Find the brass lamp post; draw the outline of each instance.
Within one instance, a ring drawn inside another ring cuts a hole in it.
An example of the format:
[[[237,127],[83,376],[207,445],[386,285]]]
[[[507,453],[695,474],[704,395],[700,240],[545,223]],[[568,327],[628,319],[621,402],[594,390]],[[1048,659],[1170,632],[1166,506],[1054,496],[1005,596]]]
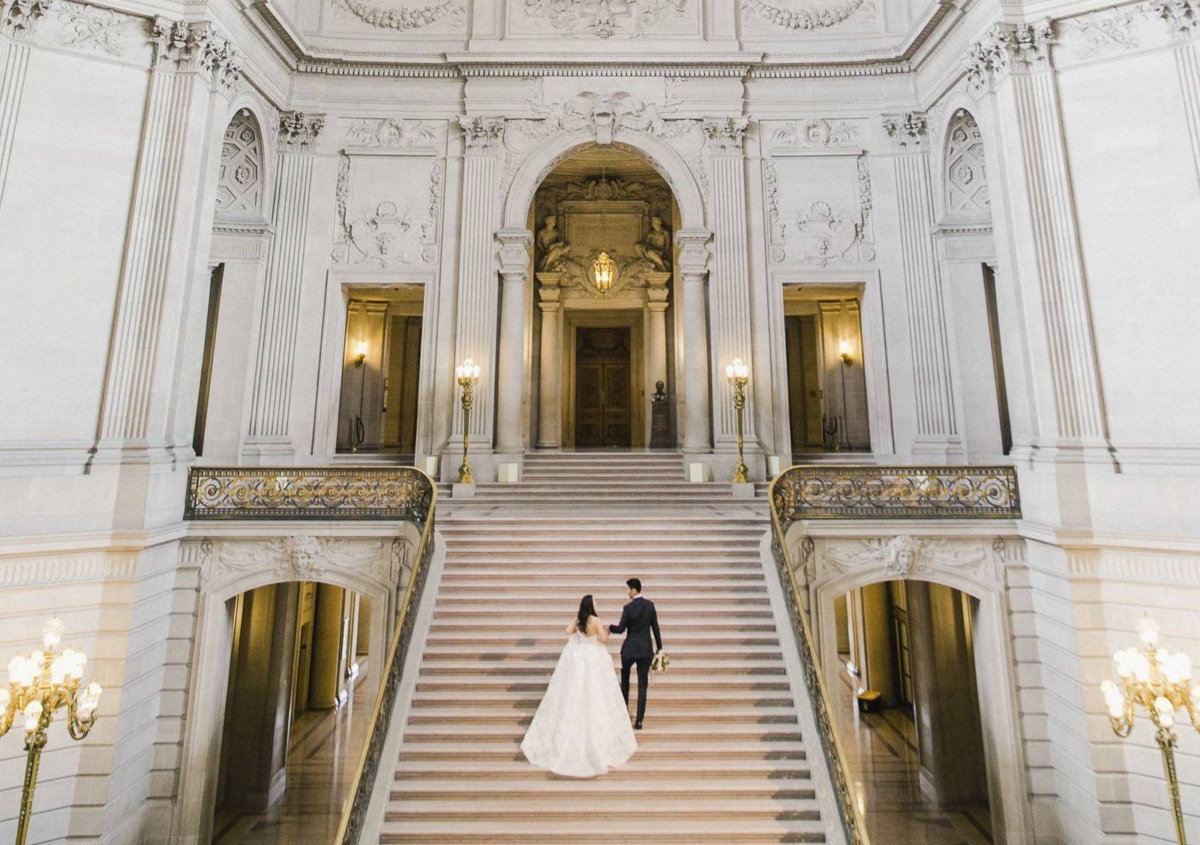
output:
[[[1145,709],[1156,730],[1156,740],[1161,750],[1179,845],[1187,845],[1174,754],[1177,738],[1173,729],[1176,711],[1182,708],[1186,710],[1193,726],[1200,731],[1200,686],[1192,686],[1192,661],[1182,652],[1172,653],[1158,646],[1159,628],[1148,616],[1139,621],[1138,630],[1144,648],[1131,647],[1117,651],[1114,655],[1120,685],[1107,678],[1101,685],[1114,732],[1122,739],[1130,734],[1134,726],[1135,704]]]
[[[48,740],[47,731],[56,711],[65,707],[67,711],[67,729],[72,739],[83,740],[95,722],[95,713],[102,690],[98,683],[93,682],[81,689],[81,679],[87,659],[84,653],[70,648],[57,652],[65,625],[57,618],[46,623],[43,639],[44,648],[33,652],[29,659],[17,654],[8,664],[9,688],[0,687],[0,736],[6,734],[19,716],[24,720],[27,759],[16,838],[17,845],[26,844],[41,753]]]
[[[745,387],[749,380],[749,367],[739,358],[735,358],[726,368],[727,378],[734,391],[734,405],[736,412],[736,424],[738,455],[738,462],[735,468],[733,483],[749,483],[748,469],[744,462],[744,455],[743,418],[746,402]]]
[[[473,392],[481,372],[481,367],[468,357],[456,369],[456,376],[457,382],[462,389],[461,402],[464,414],[464,429],[463,438],[464,454],[462,463],[459,469],[458,483],[473,484],[474,480],[471,467],[468,459],[470,414],[473,404]]]

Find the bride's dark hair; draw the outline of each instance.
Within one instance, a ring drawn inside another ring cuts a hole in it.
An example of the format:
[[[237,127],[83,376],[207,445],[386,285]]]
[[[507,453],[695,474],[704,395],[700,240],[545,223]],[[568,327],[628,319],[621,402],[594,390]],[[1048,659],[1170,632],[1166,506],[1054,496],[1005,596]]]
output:
[[[588,594],[583,597],[580,604],[577,619],[578,631],[585,636],[587,636],[588,622],[591,617],[597,616],[592,594]]]

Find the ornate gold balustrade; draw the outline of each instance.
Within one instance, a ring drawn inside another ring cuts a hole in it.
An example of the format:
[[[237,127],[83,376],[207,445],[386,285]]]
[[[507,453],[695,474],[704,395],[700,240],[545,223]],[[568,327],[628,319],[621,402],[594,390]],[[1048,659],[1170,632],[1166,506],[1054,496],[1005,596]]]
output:
[[[345,845],[358,844],[381,761],[382,753],[413,635],[413,630],[434,549],[433,533],[437,494],[436,485],[427,475],[412,467],[193,467],[189,474],[185,512],[185,520],[386,520],[410,522],[421,532],[412,572],[398,610],[382,678],[369,725],[365,744],[335,842]]]
[[[916,467],[794,466],[777,476],[769,488],[773,528],[772,550],[782,583],[804,671],[804,678],[836,796],[841,825],[848,845],[870,845],[865,822],[852,792],[843,753],[832,715],[832,706],[823,679],[802,590],[788,552],[786,532],[797,521],[811,519],[1015,519],[1021,517],[1015,472],[1009,467]]]
[[[192,467],[189,473],[184,518],[190,520],[310,520],[379,520],[424,522],[432,510],[435,489],[433,483],[424,473],[410,467]]]

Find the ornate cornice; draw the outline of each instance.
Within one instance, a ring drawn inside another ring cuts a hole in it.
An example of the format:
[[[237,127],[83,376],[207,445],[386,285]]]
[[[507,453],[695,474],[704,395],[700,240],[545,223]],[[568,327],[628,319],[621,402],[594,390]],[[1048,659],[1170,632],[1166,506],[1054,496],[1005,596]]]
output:
[[[925,149],[928,129],[928,119],[925,113],[919,112],[909,112],[902,115],[885,115],[882,122],[885,133],[894,148],[903,150],[916,151]]]
[[[1047,20],[1033,24],[996,24],[989,29],[982,38],[972,44],[965,59],[969,87],[977,93],[982,93],[997,84],[1011,72],[1028,72],[1050,66],[1050,46],[1057,40],[1051,22]]]
[[[278,138],[281,148],[285,151],[306,151],[311,149],[324,126],[324,115],[309,116],[300,111],[287,111],[280,114],[278,130]]]
[[[241,61],[237,49],[229,40],[218,33],[213,25],[206,21],[193,22],[175,21],[159,16],[154,19],[151,34],[155,67],[167,71],[202,73],[220,90],[230,90],[241,76]]]
[[[545,76],[572,77],[600,75],[622,77],[645,76],[720,77],[743,78],[752,66],[762,60],[764,54],[735,52],[708,55],[701,53],[685,53],[677,56],[649,55],[622,55],[607,59],[585,56],[575,58],[558,55],[525,55],[518,57],[485,53],[447,53],[445,59],[465,77],[512,77]]]

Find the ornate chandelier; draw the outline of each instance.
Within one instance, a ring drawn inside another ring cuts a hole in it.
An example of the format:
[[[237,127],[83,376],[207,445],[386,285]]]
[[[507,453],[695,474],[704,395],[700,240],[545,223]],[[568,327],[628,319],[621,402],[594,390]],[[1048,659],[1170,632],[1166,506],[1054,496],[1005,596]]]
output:
[[[616,275],[616,265],[606,252],[602,251],[593,262],[592,267],[593,277],[596,289],[601,293],[607,293],[612,289]]]

